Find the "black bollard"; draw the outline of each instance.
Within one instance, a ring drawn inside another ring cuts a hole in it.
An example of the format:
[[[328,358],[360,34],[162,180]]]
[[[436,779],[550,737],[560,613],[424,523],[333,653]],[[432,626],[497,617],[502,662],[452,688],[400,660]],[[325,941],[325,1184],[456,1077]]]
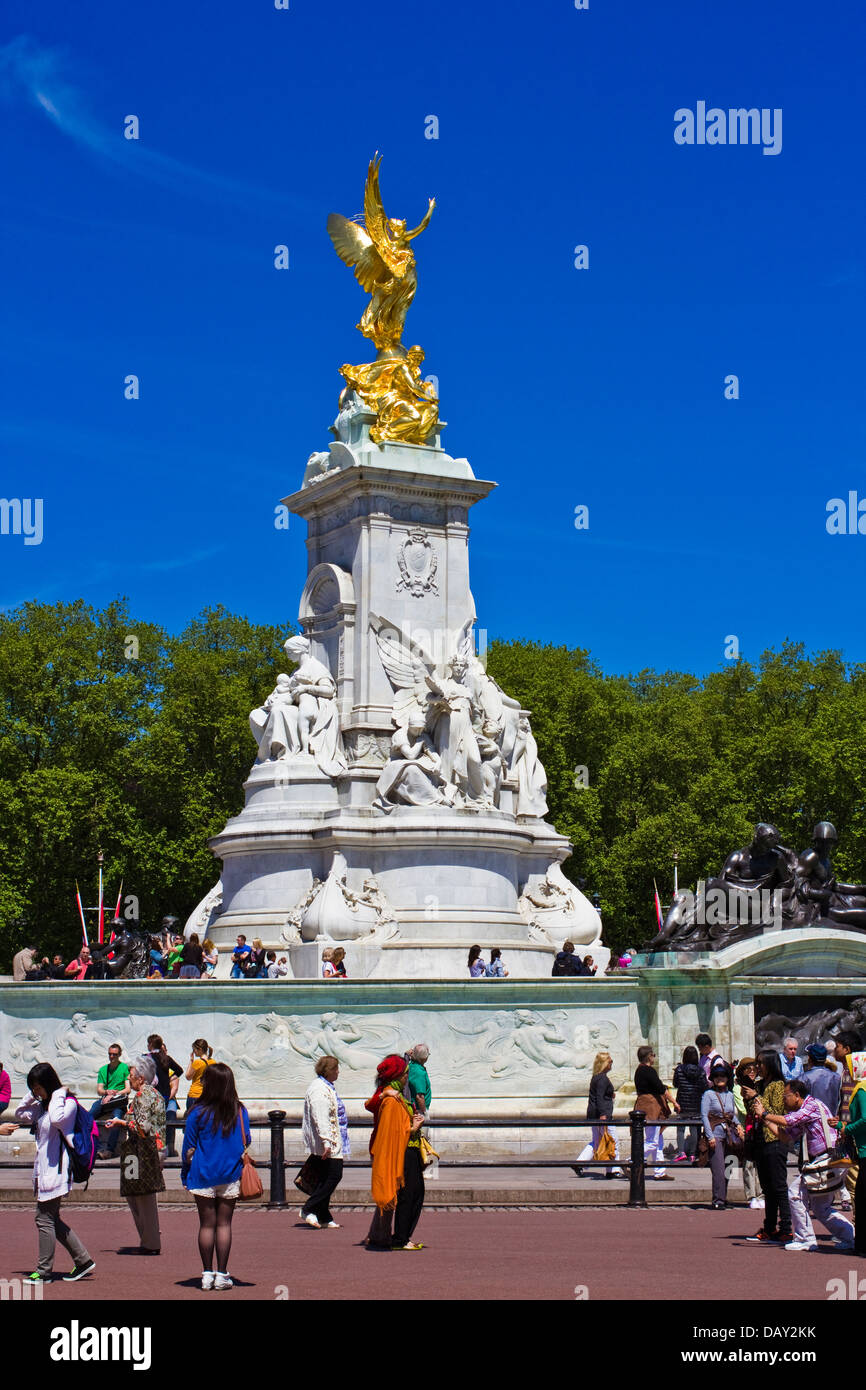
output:
[[[284,1134],[287,1112],[280,1110],[268,1111],[268,1118],[270,1125],[270,1193],[268,1209],[283,1209],[287,1207],[285,1173],[285,1155]]]
[[[645,1137],[645,1114],[640,1111],[632,1111],[629,1116],[631,1124],[630,1131],[631,1140],[629,1200],[627,1206],[634,1208],[643,1208],[647,1207],[645,1184],[645,1161],[644,1157]]]

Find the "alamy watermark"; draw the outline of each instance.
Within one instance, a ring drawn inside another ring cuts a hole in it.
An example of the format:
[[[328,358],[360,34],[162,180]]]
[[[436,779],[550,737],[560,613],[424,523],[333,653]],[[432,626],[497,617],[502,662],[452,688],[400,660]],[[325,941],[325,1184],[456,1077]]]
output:
[[[866,498],[859,499],[856,490],[849,490],[847,498],[831,498],[826,504],[827,516],[825,526],[829,535],[849,535],[866,534]]]
[[[779,155],[782,150],[782,108],[728,108],[708,107],[706,101],[698,100],[694,112],[689,108],[679,108],[674,114],[674,141],[680,145],[762,145],[763,155]]]
[[[687,889],[679,891],[677,898],[683,916],[698,925],[721,926],[738,924],[767,925],[771,923],[777,930],[783,928],[781,890],[716,886],[707,891],[706,880],[699,880],[696,894]]]
[[[13,1279],[0,1279],[0,1302],[11,1301],[41,1301],[44,1296],[45,1280]]]
[[[42,543],[43,535],[43,499],[34,499],[0,498],[0,535],[24,536],[24,545],[38,545]]]

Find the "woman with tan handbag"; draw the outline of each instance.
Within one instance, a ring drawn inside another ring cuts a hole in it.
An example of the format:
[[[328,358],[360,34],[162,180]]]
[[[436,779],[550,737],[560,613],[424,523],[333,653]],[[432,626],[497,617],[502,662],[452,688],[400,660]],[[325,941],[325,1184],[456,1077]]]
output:
[[[678,1112],[680,1107],[660,1078],[655,1068],[655,1051],[650,1045],[643,1045],[637,1049],[638,1066],[633,1077],[636,1094],[635,1109],[644,1113],[646,1122],[644,1155],[646,1164],[659,1162],[662,1154],[662,1136],[664,1125],[657,1122],[669,1117],[673,1108]],[[656,1180],[672,1180],[671,1176],[657,1166],[653,1175]]]
[[[157,1193],[165,1190],[162,1162],[166,1138],[166,1119],[165,1102],[153,1084],[156,1078],[156,1066],[150,1054],[135,1059],[129,1070],[130,1097],[126,1115],[122,1118],[108,1120],[107,1127],[123,1127],[126,1131],[120,1147],[120,1192],[129,1205],[140,1239],[139,1254],[152,1256],[160,1253],[160,1231]]]
[[[614,1065],[610,1052],[604,1051],[597,1054],[594,1062],[587,1107],[587,1119],[592,1121],[592,1136],[579,1155],[574,1170],[578,1176],[583,1176],[581,1164],[593,1158],[611,1157],[615,1160],[619,1159],[618,1137],[607,1129],[606,1121],[613,1118],[615,1098],[615,1089],[608,1075]],[[623,1171],[619,1166],[612,1168],[608,1167],[604,1173],[604,1178],[623,1177]]]
[[[186,1122],[183,1148],[182,1181],[189,1193],[195,1197],[200,1223],[198,1242],[202,1263],[201,1288],[223,1290],[233,1287],[228,1271],[228,1259],[232,1242],[232,1221],[235,1203],[242,1194],[242,1178],[245,1174],[246,1147],[252,1142],[248,1113],[239,1100],[232,1071],[226,1064],[215,1062],[202,1075],[202,1096]]]

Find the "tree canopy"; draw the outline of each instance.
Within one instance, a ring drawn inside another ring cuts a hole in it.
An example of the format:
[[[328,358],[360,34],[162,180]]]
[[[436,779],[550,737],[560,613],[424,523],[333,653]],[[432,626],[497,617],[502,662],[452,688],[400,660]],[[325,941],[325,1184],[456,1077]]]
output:
[[[121,599],[98,612],[84,604],[26,604],[0,618],[0,967],[31,936],[42,951],[74,951],[81,940],[74,894],[77,879],[86,905],[94,902],[97,851],[105,853],[105,901],[113,909],[121,878],[149,926],[170,910],[183,919],[219,876],[207,843],[239,809],[253,752],[247,715],[272,687],[285,662],[281,644],[294,627],[257,625],[219,608],[206,610],[177,637],[131,614]],[[653,879],[664,901],[670,897],[673,853],[677,852],[682,887],[717,872],[730,850],[747,843],[758,819],[777,823],[784,843],[802,849],[817,819],[833,820],[841,836],[836,861],[840,876],[861,879],[866,871],[866,746],[866,671],[827,651],[810,657],[793,641],[752,665],[742,659],[702,678],[677,672],[604,675],[584,650],[499,640],[487,652],[488,672],[532,714],[532,726],[547,773],[550,819],[575,847],[565,872],[600,894],[607,944],[618,949],[646,941],[654,932]]]

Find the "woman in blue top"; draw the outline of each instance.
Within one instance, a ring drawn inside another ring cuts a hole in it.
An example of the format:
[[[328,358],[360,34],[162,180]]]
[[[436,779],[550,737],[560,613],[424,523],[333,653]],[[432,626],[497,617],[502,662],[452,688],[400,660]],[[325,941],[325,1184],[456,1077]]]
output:
[[[490,962],[486,969],[486,977],[501,978],[508,976],[509,973],[501,959],[501,948],[495,948],[491,950]]]
[[[477,944],[470,947],[467,963],[470,977],[477,978],[485,976],[486,972],[486,964],[481,954],[481,947]]]
[[[198,1240],[203,1269],[201,1285],[203,1289],[227,1289],[233,1286],[228,1272],[228,1261],[232,1240],[231,1226],[235,1203],[239,1195],[244,1149],[252,1142],[248,1114],[239,1100],[232,1069],[223,1063],[212,1063],[203,1074],[201,1099],[186,1120],[182,1157],[182,1183],[196,1200],[200,1225]],[[214,1253],[217,1267],[213,1269]]]

